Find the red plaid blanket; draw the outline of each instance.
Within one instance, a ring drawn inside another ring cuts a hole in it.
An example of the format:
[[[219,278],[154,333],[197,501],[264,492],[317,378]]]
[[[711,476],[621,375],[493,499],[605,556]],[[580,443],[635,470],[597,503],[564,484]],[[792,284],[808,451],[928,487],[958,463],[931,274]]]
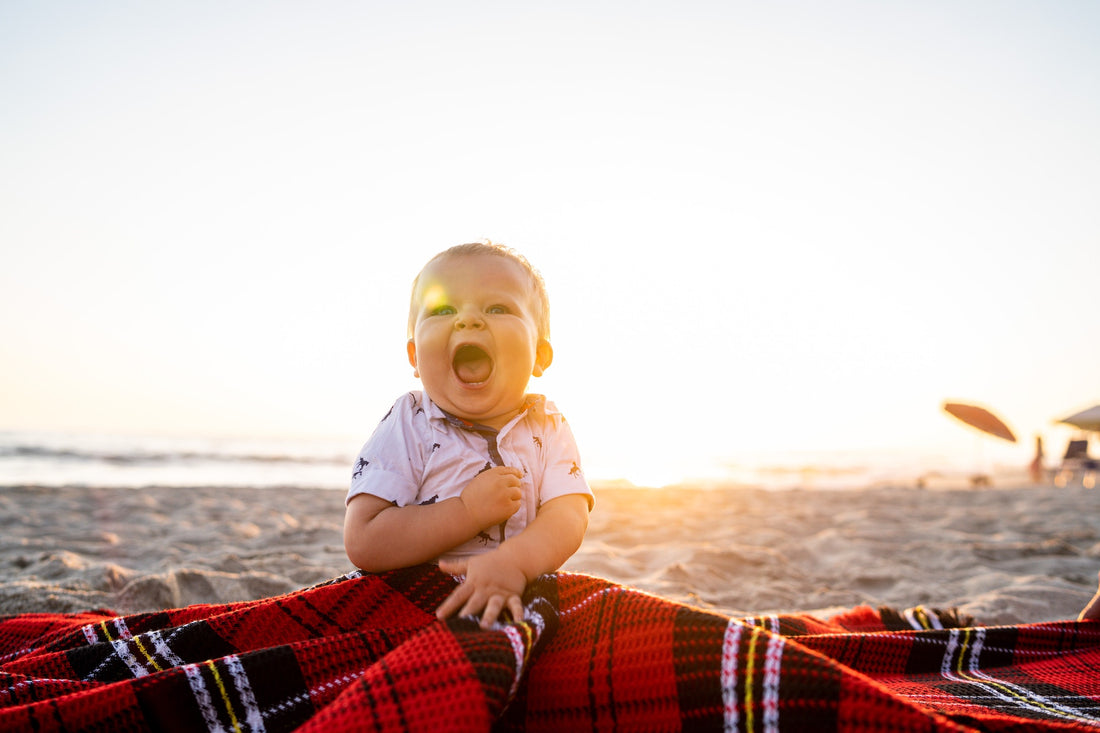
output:
[[[226,605],[203,605],[123,617],[104,611],[70,615],[32,614],[0,618],[0,730],[402,730],[837,730],[1004,731],[1071,730],[1100,727],[1100,624],[1067,622],[992,628],[955,627],[950,615],[920,609],[902,614],[859,607],[827,621],[799,615],[733,619],[681,605],[592,577],[564,573],[540,578],[526,593],[527,621],[483,631],[467,619],[438,623],[431,612],[455,585],[434,567],[424,566],[377,576],[355,574],[284,596]]]

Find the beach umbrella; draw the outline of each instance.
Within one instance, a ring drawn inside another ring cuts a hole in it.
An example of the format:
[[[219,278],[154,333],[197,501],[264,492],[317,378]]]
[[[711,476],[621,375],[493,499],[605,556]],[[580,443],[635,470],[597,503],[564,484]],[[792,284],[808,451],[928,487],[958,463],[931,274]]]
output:
[[[951,415],[964,423],[981,431],[1014,443],[1017,439],[1012,432],[1002,420],[985,408],[974,405],[947,402],[943,404],[943,409]]]
[[[1057,421],[1058,422],[1068,424],[1086,431],[1096,431],[1100,432],[1100,405],[1096,405],[1092,407]]]

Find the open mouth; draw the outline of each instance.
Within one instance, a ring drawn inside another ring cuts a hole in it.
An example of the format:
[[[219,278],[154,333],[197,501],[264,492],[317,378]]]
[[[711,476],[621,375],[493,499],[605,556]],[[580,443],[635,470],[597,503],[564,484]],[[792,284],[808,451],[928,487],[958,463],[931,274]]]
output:
[[[492,372],[493,366],[492,358],[481,348],[471,344],[460,346],[453,358],[453,371],[460,381],[469,384],[477,384],[487,381]]]

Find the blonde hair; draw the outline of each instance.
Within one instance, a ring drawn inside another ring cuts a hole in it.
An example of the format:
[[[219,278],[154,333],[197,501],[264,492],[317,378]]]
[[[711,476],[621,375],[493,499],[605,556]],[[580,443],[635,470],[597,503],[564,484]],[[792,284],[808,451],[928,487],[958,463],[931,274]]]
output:
[[[539,337],[548,340],[550,335],[549,316],[549,300],[544,279],[525,257],[513,249],[490,241],[461,244],[451,247],[437,254],[428,261],[417,275],[412,284],[408,330],[408,337],[413,338],[418,310],[416,296],[422,274],[432,264],[447,257],[470,256],[498,256],[512,261],[521,266],[530,278],[535,291],[537,309],[536,320]]]

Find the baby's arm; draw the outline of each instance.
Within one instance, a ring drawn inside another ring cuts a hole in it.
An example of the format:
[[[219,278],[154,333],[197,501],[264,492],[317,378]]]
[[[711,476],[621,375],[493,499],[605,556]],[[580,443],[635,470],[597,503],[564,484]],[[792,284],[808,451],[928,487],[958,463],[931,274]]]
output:
[[[522,495],[520,488],[521,470],[497,466],[481,473],[466,486],[461,496],[430,504],[399,507],[384,499],[370,494],[359,494],[350,500],[345,514],[344,539],[346,554],[355,566],[369,572],[380,572],[430,561],[474,537],[480,532],[506,521],[519,507]]]
[[[557,570],[581,545],[588,523],[589,505],[587,495],[572,494],[555,498],[542,506],[534,520],[519,534],[509,539],[494,551],[462,561],[442,562],[440,568],[447,572],[466,575],[466,580],[438,608],[437,617],[442,619],[456,613],[460,615],[481,614],[481,627],[488,628],[506,607],[517,621],[523,619],[522,596],[527,584],[542,574]]]

